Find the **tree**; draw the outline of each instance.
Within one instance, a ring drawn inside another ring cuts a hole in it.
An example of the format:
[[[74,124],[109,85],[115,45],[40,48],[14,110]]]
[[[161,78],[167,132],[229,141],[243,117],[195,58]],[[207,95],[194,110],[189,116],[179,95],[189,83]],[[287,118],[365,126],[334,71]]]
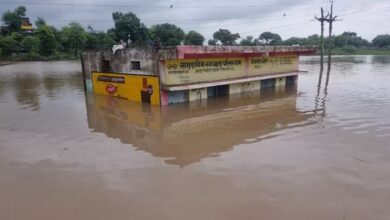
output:
[[[152,26],[150,29],[150,33],[151,37],[154,42],[158,42],[163,46],[173,46],[180,45],[184,39],[185,35],[184,31],[180,28],[173,24],[164,23],[166,24],[161,24]]]
[[[18,51],[18,37],[16,33],[14,33],[8,36],[0,37],[0,40],[1,56],[9,56],[14,52]]]
[[[87,33],[87,39],[85,44],[85,48],[90,49],[108,48],[112,48],[112,47],[115,43],[114,37],[111,35],[107,33],[103,32],[96,32],[92,33]]]
[[[37,21],[36,19],[35,24],[38,28],[44,25],[46,25],[46,23],[44,19],[40,17],[37,17]]]
[[[236,39],[237,41],[240,37],[241,36],[237,33],[233,34],[229,31],[231,30],[224,29],[220,29],[213,34],[214,41],[212,42],[219,42],[223,45],[237,45]]]
[[[379,35],[374,38],[372,42],[373,45],[380,48],[389,47],[390,45],[390,35],[386,34],[384,35]]]
[[[340,35],[344,36],[351,37],[357,37],[357,33],[353,32],[344,32]]]
[[[84,48],[85,44],[87,40],[87,34],[84,29],[80,24],[75,22],[71,22],[68,26],[63,27],[61,35],[61,40],[65,48],[73,49],[74,53],[74,57],[77,58],[79,50]]]
[[[212,46],[217,45],[218,45],[218,41],[215,39],[211,39],[208,41],[208,45],[214,45]]]
[[[288,46],[295,45],[306,45],[307,43],[307,38],[300,38],[296,37],[292,37],[288,39],[283,42],[284,45],[290,45]]]
[[[112,47],[115,43],[114,37],[108,33],[100,32],[99,32],[95,34],[97,39],[97,43],[99,47],[108,48],[112,48]]]
[[[148,31],[146,27],[140,20],[136,15],[130,12],[124,14],[120,12],[114,12],[112,15],[114,21],[115,27],[113,30],[115,34],[115,40],[119,42],[121,40],[125,42],[129,41],[130,39],[132,43],[136,45],[143,45],[145,44],[147,39],[148,39]]]
[[[40,42],[39,38],[34,36],[28,36],[24,38],[21,43],[21,48],[22,46],[23,50],[27,52],[29,59],[35,59],[39,58]]]
[[[21,43],[21,46],[26,52],[31,53],[38,53],[40,48],[40,39],[38,37],[32,36],[28,36],[24,38]]]
[[[369,45],[369,43],[368,41],[357,36],[358,35],[354,32],[344,32],[340,35],[338,35],[334,37],[334,45],[337,47],[347,47],[360,48],[365,47]]]
[[[240,43],[241,46],[256,46],[260,45],[259,39],[254,39],[253,36],[247,36],[246,38],[241,40]]]
[[[184,44],[187,45],[203,45],[204,40],[205,40],[204,36],[199,33],[195,31],[189,31],[185,36],[184,40]]]
[[[241,40],[239,44],[242,46],[252,46],[253,44],[253,36],[247,36],[247,37]]]
[[[308,36],[307,40],[305,44],[306,45],[320,45],[320,40],[321,42],[320,36],[316,34],[315,34]]]
[[[16,32],[20,30],[22,22],[22,16],[23,18],[26,14],[26,8],[23,6],[18,6],[13,12],[9,11],[6,11],[3,15],[1,20],[7,25],[10,32]]]
[[[266,45],[272,45],[281,44],[282,40],[282,38],[278,34],[270,32],[262,32],[264,33],[260,34],[259,39],[263,41]]]
[[[41,25],[43,26],[39,26],[36,32],[36,35],[40,41],[40,54],[44,55],[45,56],[49,56],[54,54],[56,50],[56,39],[55,34],[52,28],[46,25]]]

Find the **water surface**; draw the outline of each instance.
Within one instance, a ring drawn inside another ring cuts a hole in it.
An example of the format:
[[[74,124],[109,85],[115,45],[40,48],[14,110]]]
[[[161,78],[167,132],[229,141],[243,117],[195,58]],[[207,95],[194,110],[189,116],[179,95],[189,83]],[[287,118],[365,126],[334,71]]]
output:
[[[387,220],[390,215],[388,207],[390,203],[390,56],[340,56],[334,58],[329,86],[317,90],[318,69],[318,57],[303,57],[299,68],[308,72],[299,76],[298,86],[252,93],[160,108],[103,96],[84,96],[79,62],[36,62],[0,66],[0,219],[22,220],[85,219],[303,219],[372,219]]]

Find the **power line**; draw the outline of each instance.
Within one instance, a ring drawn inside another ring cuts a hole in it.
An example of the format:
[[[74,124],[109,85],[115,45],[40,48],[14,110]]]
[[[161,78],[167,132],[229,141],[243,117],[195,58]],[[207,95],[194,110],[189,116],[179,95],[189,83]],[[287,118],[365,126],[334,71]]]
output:
[[[285,20],[286,18],[281,15],[273,16],[263,15],[265,16],[247,17],[236,17],[238,18],[230,17],[226,17],[202,18],[198,18],[178,19],[140,19],[144,22],[157,22],[155,21],[162,22],[179,22],[186,21],[184,22],[201,21],[217,21],[228,20],[249,19],[256,19],[277,20]],[[75,18],[69,19],[57,19],[53,18],[55,19],[50,19],[50,21],[54,21],[67,22],[74,21],[76,20],[80,22],[113,22],[113,20],[109,19],[79,19]],[[289,16],[289,18],[296,18],[305,17],[301,15],[302,16]]]
[[[371,14],[383,12],[387,12],[390,8],[389,9],[390,5],[384,5],[386,6],[376,7],[366,10],[361,10],[349,12],[342,14],[339,15],[342,16],[343,16],[343,17],[351,15],[360,15]],[[377,9],[382,9],[380,10],[375,10]],[[374,10],[374,11],[371,10],[375,9]]]
[[[185,9],[218,8],[218,9],[229,8],[242,8],[265,7],[272,7],[291,6],[295,6],[298,4],[290,3],[285,3],[281,5],[280,3],[274,3],[270,4],[270,3],[265,4],[245,5],[242,4],[238,5],[228,5],[214,6],[210,5],[204,6],[176,6],[176,5],[171,8],[171,4],[163,5],[143,5],[135,4],[131,5],[123,4],[99,4],[77,3],[70,3],[48,2],[0,2],[0,4],[7,5],[35,5],[58,6],[65,6],[94,7],[107,7],[114,8],[118,7],[133,8],[159,8],[159,9],[163,8],[170,9],[174,8]],[[317,3],[308,3],[304,5],[317,5]]]
[[[301,25],[306,24],[308,24],[308,21],[304,21],[306,22],[301,22],[288,24],[279,26],[274,26],[274,25],[270,27],[266,27],[261,29],[251,30],[252,31],[240,32],[243,34],[252,33],[262,31],[266,29],[279,30],[277,29],[287,30],[291,29],[295,29],[295,27],[301,28],[300,27],[304,28],[306,27]]]

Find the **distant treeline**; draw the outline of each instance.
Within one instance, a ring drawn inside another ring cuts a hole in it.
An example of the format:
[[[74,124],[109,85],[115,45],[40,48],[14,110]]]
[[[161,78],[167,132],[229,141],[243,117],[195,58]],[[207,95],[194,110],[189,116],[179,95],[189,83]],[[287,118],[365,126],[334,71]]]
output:
[[[50,26],[43,18],[37,17],[35,24],[36,28],[29,30],[22,26],[26,21],[26,14],[27,10],[25,6],[20,6],[12,11],[5,12],[2,16],[2,22],[0,38],[0,58],[11,60],[44,60],[67,59],[78,58],[80,50],[106,48],[111,48],[113,44],[121,42],[128,43],[132,46],[173,46],[182,44],[187,45],[203,45],[205,40],[204,36],[195,31],[190,31],[186,33],[179,27],[173,24],[166,23],[154,25],[148,28],[140,20],[135,14],[130,12],[126,13],[114,12],[112,16],[114,23],[114,27],[105,31],[95,31],[92,26],[88,26],[85,30],[78,22],[72,22],[60,29]],[[243,38],[237,33],[233,33],[226,29],[220,29],[213,34],[213,38],[208,41],[208,45],[240,45],[245,46],[268,45],[319,45],[320,39],[317,34],[312,35],[305,38],[300,38],[294,37],[284,40],[276,33],[266,31],[262,33],[257,37],[249,36]],[[378,35],[371,42],[358,36],[355,32],[345,32],[341,34],[333,36],[330,42],[326,42],[326,45],[332,44],[335,49],[335,53],[346,54],[353,54],[370,53],[370,51],[389,51],[390,47],[390,35]]]

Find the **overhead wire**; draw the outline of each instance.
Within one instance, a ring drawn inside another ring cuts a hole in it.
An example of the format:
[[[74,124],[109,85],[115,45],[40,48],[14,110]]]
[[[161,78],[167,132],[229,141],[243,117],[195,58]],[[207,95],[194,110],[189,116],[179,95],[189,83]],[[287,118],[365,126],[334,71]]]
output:
[[[58,6],[68,6],[91,7],[107,7],[114,8],[118,7],[125,8],[163,8],[170,9],[174,8],[183,9],[190,9],[211,8],[215,9],[232,8],[242,8],[265,7],[272,7],[291,6],[295,6],[295,3],[285,3],[282,5],[279,3],[254,4],[248,5],[241,4],[233,5],[223,5],[217,6],[213,5],[201,6],[184,6],[176,5],[171,8],[172,4],[162,5],[149,5],[131,4],[133,5],[127,4],[102,4],[92,3],[94,4],[88,3],[77,3],[55,2],[47,2],[41,1],[33,2],[13,1],[11,2],[0,2],[0,4],[15,5],[21,4],[24,5],[35,5]],[[312,2],[311,4],[318,4]]]

